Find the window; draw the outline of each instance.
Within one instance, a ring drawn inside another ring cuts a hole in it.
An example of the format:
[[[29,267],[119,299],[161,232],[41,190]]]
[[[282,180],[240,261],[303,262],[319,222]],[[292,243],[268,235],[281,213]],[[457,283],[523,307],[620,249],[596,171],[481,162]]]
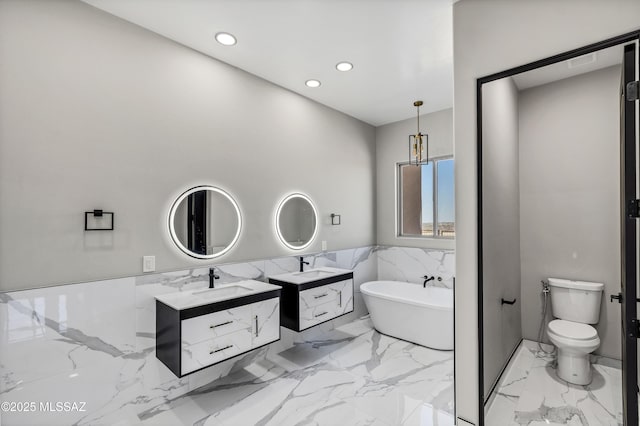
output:
[[[433,238],[455,238],[454,195],[454,158],[449,157],[431,160],[429,163],[417,166],[404,163],[398,164],[399,195],[398,200],[399,216],[399,236],[417,236]]]

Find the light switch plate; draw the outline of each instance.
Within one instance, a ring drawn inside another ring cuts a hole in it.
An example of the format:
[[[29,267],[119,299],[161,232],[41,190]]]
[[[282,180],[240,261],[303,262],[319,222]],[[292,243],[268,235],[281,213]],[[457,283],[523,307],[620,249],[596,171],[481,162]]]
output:
[[[321,245],[321,249],[324,251],[328,250],[327,249],[327,241],[322,241]]]
[[[155,270],[155,256],[143,256],[143,272],[154,272]]]

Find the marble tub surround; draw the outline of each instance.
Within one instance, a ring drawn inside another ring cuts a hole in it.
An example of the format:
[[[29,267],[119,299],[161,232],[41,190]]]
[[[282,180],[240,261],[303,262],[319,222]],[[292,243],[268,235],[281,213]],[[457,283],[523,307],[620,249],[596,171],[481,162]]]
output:
[[[592,383],[585,386],[574,385],[557,378],[553,359],[548,357],[544,358],[537,357],[538,349],[536,342],[524,340],[510,362],[486,407],[486,425],[495,425],[618,425],[622,424],[622,390],[620,361],[598,356],[591,357],[594,374]],[[551,346],[545,345],[548,351]]]
[[[422,285],[424,280],[423,275],[441,277],[442,281],[435,280],[429,281],[426,285],[453,288],[455,273],[455,251],[447,250],[390,246],[380,246],[376,249],[378,265],[378,280],[399,281],[408,282]]]
[[[274,425],[294,425],[298,424],[321,425],[453,425],[453,353],[433,350],[376,333],[368,319],[351,322],[332,330],[319,333],[313,338],[296,339],[293,347],[277,353],[271,353],[264,358],[215,382],[178,397],[170,399],[139,414],[142,424],[246,425],[251,424]]]
[[[180,271],[4,293],[0,293],[0,401],[86,401],[86,412],[56,413],[3,413],[2,424],[74,424],[112,423],[111,418],[123,414],[136,418],[138,413],[167,399],[179,396],[266,357],[272,351],[279,352],[295,344],[296,334],[282,328],[281,341],[178,379],[155,356],[155,296],[181,291],[201,290],[208,288],[208,266]],[[268,274],[298,271],[299,265],[296,256],[216,266],[217,285],[252,279],[263,281]],[[377,275],[375,247],[364,247],[308,256],[309,262],[353,270],[355,284],[367,281]],[[360,292],[355,292],[355,312],[301,334],[308,337],[326,331],[367,313]]]

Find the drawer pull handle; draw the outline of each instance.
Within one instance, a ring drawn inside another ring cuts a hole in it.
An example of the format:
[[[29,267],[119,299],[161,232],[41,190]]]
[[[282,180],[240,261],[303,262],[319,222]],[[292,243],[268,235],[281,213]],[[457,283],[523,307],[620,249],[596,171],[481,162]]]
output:
[[[313,317],[317,318],[321,316],[325,315],[329,312],[322,312],[324,313],[317,314]]]
[[[230,321],[226,321],[226,322],[210,326],[211,329],[226,325],[233,323],[233,322],[231,319]]]
[[[258,337],[259,332],[258,329],[258,317],[256,314],[255,319],[255,337]]]
[[[210,351],[210,355],[211,355],[215,353],[220,352],[233,347],[233,345],[229,345],[222,348],[216,350]]]
[[[342,291],[340,291],[339,294],[339,307],[342,307]]]
[[[314,296],[315,299],[319,299],[323,297],[325,297],[329,294],[328,293],[324,293],[324,294]]]

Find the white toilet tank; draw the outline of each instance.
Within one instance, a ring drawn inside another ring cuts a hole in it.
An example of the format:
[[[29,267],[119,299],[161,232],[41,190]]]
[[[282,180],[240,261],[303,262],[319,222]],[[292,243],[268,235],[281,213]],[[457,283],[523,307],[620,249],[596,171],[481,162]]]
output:
[[[553,316],[560,319],[588,324],[595,324],[599,322],[600,307],[602,294],[604,287],[604,283],[599,283],[580,281],[573,281],[564,279],[550,278],[548,279],[551,292],[551,299]]]

